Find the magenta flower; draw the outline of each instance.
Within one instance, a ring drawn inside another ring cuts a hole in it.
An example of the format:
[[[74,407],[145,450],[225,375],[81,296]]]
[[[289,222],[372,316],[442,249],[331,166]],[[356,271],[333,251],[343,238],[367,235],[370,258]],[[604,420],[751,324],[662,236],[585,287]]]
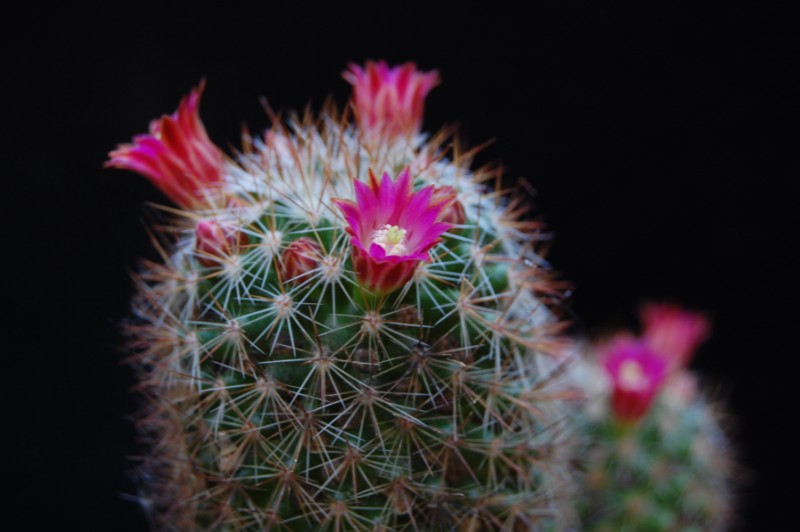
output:
[[[359,181],[354,182],[356,202],[339,199],[332,200],[341,211],[348,225],[347,231],[351,236],[353,264],[359,283],[377,293],[389,293],[403,286],[411,279],[418,264],[429,259],[429,251],[440,239],[440,235],[452,225],[439,220],[441,211],[447,202],[432,202],[433,185],[413,193],[410,171],[406,169],[393,181],[386,172],[379,183],[375,175],[369,171],[369,185]]]
[[[667,361],[657,353],[653,352],[646,343],[628,338],[622,338],[612,343],[603,358],[603,364],[612,382],[611,409],[617,419],[626,423],[633,423],[644,417],[667,375]]]
[[[425,72],[418,71],[415,64],[411,62],[390,68],[384,61],[375,62],[367,61],[365,68],[355,64],[349,64],[349,70],[343,71],[343,77],[353,85],[353,98],[358,126],[366,132],[379,134],[390,138],[415,134],[421,131],[425,96],[440,82],[437,71]]]
[[[161,119],[150,122],[150,133],[135,136],[132,144],[123,144],[109,154],[110,159],[104,166],[132,170],[145,176],[175,203],[184,208],[200,207],[208,203],[211,192],[221,184],[223,175],[223,159],[221,151],[211,142],[199,117],[199,105],[204,86],[202,82],[199,87],[181,100],[178,110],[170,116],[164,115]]]
[[[644,327],[643,339],[651,349],[669,360],[671,367],[681,367],[686,365],[696,349],[707,337],[710,329],[709,322],[703,315],[687,311],[676,305],[662,304],[648,304],[643,307],[640,314]]]

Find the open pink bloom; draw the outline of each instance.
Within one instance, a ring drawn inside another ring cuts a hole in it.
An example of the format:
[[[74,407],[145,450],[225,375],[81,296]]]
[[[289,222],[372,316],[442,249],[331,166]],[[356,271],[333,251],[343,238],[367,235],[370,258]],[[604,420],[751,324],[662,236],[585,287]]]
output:
[[[669,360],[671,367],[681,367],[686,365],[700,343],[707,338],[709,331],[709,322],[703,315],[687,311],[676,305],[664,304],[648,304],[641,309],[641,317],[644,327],[643,339],[651,349]]]
[[[655,396],[660,389],[666,377],[668,363],[662,356],[652,351],[646,343],[628,338],[624,338],[613,342],[606,352],[602,362],[613,384],[611,406],[614,416],[621,421],[628,423],[636,422],[646,414]]]
[[[446,202],[432,203],[433,185],[413,193],[410,171],[406,169],[393,181],[386,172],[379,183],[375,175],[370,171],[368,185],[360,181],[354,181],[356,202],[339,199],[332,200],[341,211],[348,224],[347,231],[351,236],[353,265],[359,282],[370,290],[380,293],[389,293],[403,286],[411,279],[418,264],[429,259],[429,251],[440,239],[440,235],[452,225],[439,220],[441,210]]]
[[[421,130],[425,96],[440,82],[437,71],[425,72],[417,71],[415,63],[409,62],[399,66],[390,67],[383,61],[376,62],[368,61],[364,68],[355,64],[350,64],[349,69],[343,72],[343,77],[353,85],[353,97],[358,125],[364,131],[388,136],[389,138],[416,134]]]
[[[211,142],[199,117],[199,105],[204,86],[202,82],[199,87],[181,100],[178,110],[170,116],[165,115],[160,119],[151,121],[149,134],[135,135],[132,144],[123,144],[109,154],[110,159],[104,166],[132,170],[145,176],[175,203],[184,208],[198,207],[208,203],[209,194],[221,184],[223,175],[223,157],[219,149]]]

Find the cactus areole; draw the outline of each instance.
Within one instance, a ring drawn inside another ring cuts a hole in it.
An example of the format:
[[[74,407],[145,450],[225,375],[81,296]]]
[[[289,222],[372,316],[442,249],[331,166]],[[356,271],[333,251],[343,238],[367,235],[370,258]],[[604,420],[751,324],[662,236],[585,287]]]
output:
[[[318,115],[290,116],[259,135],[244,137],[241,153],[229,158],[210,141],[199,117],[200,86],[183,99],[176,113],[153,122],[148,133],[111,152],[107,166],[132,170],[150,179],[177,207],[159,210],[163,221],[151,229],[163,260],[143,264],[136,276],[138,291],[127,330],[146,405],[138,424],[152,452],[141,460],[142,498],[157,528],[242,530],[556,530],[576,523],[573,443],[577,393],[566,369],[574,356],[561,336],[560,289],[539,254],[541,224],[519,219],[525,208],[518,197],[505,198],[490,186],[498,173],[492,169],[472,170],[469,156],[452,149],[447,133],[422,133],[424,98],[440,82],[437,72],[422,72],[412,63],[391,67],[380,61],[362,66],[350,65],[343,76],[354,88],[348,113],[328,107]],[[635,385],[642,377],[635,368],[622,370]]]

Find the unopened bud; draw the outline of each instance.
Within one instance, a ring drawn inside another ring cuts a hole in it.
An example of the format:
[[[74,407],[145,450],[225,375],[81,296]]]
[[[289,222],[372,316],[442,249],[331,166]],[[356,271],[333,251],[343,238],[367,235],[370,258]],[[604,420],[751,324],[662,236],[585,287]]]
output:
[[[239,246],[246,244],[247,240],[245,235],[239,231],[234,225],[213,220],[202,220],[197,223],[195,230],[195,256],[201,265],[207,267],[217,265],[224,259],[231,256]]]
[[[321,260],[322,250],[318,242],[308,237],[301,237],[294,241],[285,248],[281,254],[281,273],[283,281],[295,284],[302,282],[314,271],[319,269]]]
[[[456,226],[466,224],[466,213],[463,204],[458,200],[456,189],[450,186],[441,186],[434,189],[431,199],[431,205],[441,205],[439,220]]]

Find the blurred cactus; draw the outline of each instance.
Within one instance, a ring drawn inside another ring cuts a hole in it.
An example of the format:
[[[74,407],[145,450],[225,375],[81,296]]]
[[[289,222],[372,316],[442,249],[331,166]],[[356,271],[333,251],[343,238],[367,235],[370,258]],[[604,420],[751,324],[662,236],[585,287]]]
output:
[[[600,360],[584,360],[581,375],[589,394],[584,421],[581,425],[585,437],[583,493],[579,504],[582,520],[588,530],[722,530],[730,516],[730,494],[731,459],[715,408],[705,400],[698,390],[696,377],[684,367],[696,347],[707,335],[708,323],[702,316],[671,305],[648,305],[643,310],[644,333],[638,340],[622,333],[600,351]]]
[[[278,119],[262,137],[244,136],[242,151],[229,161],[210,141],[198,116],[202,86],[184,99],[176,113],[151,123],[150,132],[111,153],[107,165],[142,172],[181,208],[163,209],[164,221],[151,229],[162,261],[143,263],[138,276],[133,318],[127,327],[146,405],[140,424],[151,450],[139,469],[143,501],[159,529],[345,530],[554,530],[579,526],[578,517],[614,525],[617,512],[606,513],[606,503],[653,515],[656,524],[704,523],[683,519],[717,509],[720,501],[706,492],[708,477],[698,478],[689,467],[715,467],[716,426],[703,402],[691,398],[678,405],[667,400],[676,380],[670,365],[637,348],[622,356],[613,370],[626,389],[612,402],[624,416],[587,417],[581,398],[608,400],[585,393],[604,371],[578,356],[562,335],[566,324],[559,319],[560,287],[537,250],[543,237],[539,223],[520,219],[526,208],[519,198],[493,188],[494,170],[471,170],[471,157],[454,148],[446,134],[421,134],[425,95],[440,81],[437,72],[420,73],[412,63],[396,67],[370,62],[364,67],[351,65],[343,76],[354,86],[352,123],[330,106],[319,115]],[[707,498],[638,504],[636,497],[661,480],[666,491],[693,489]],[[636,468],[655,466],[645,482]],[[578,493],[584,470],[591,488]]]

